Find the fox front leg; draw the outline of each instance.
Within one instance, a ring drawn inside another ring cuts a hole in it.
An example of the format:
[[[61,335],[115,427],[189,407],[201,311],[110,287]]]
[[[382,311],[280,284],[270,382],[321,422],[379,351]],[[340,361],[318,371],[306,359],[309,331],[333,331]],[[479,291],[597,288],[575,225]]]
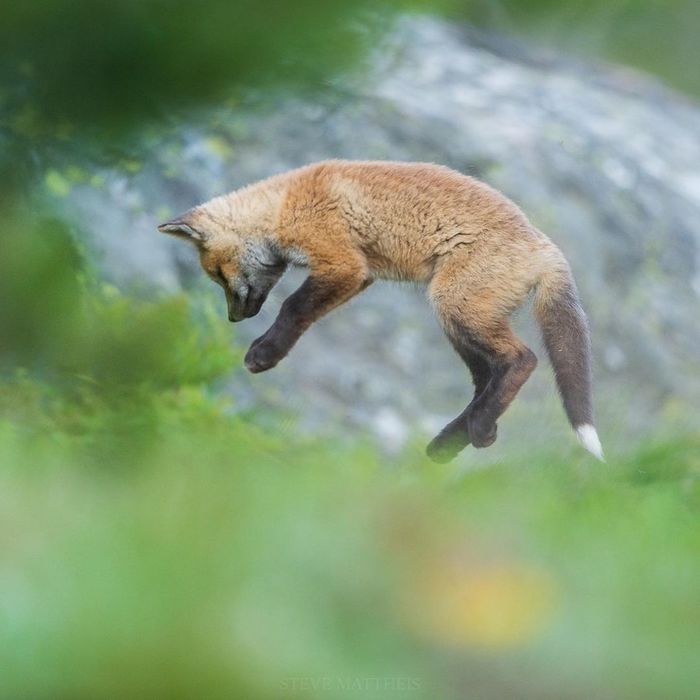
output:
[[[371,282],[361,268],[341,275],[310,275],[302,285],[289,297],[285,300],[275,321],[268,331],[253,342],[245,357],[245,366],[251,373],[259,373],[273,368],[287,355],[298,340],[311,324],[367,287]]]

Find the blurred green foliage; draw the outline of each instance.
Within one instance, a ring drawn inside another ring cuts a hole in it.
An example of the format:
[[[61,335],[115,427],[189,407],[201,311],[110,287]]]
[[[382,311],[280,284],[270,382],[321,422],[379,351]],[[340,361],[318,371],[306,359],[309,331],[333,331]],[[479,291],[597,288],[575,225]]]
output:
[[[205,0],[196,4],[178,0],[126,0],[116,3],[99,0],[43,0],[26,3],[4,3],[0,17],[0,123],[22,135],[74,136],[76,127],[118,126],[154,118],[161,121],[170,111],[233,95],[236,89],[291,85],[298,89],[323,86],[340,71],[355,66],[398,13],[408,11],[443,13],[510,33],[527,34],[560,47],[631,64],[655,72],[681,88],[699,94],[697,33],[700,28],[700,5],[693,0],[594,0],[584,3],[574,0],[361,0],[329,3],[325,0]]]
[[[99,452],[123,453],[130,463],[147,448],[158,429],[159,398],[171,400],[190,387],[203,392],[202,387],[229,373],[239,354],[231,348],[227,327],[214,321],[214,309],[204,304],[195,304],[182,295],[153,300],[129,297],[95,279],[64,223],[17,214],[5,221],[7,238],[0,264],[0,325],[0,417],[14,420],[27,427],[26,439],[47,429],[56,434],[82,435],[95,458]]]
[[[3,222],[3,254],[0,259],[0,326],[3,330],[0,340],[0,366],[10,367],[20,363],[31,368],[42,362],[49,355],[54,358],[61,357],[70,343],[70,336],[77,332],[76,319],[80,297],[79,273],[81,265],[80,256],[64,224],[54,219],[21,219],[8,213]]]
[[[581,697],[694,698],[699,680],[697,669],[700,481],[698,440],[660,444],[602,469],[592,469],[584,456],[534,454],[451,483],[447,472],[425,464],[416,448],[391,468],[371,449],[300,440],[280,425],[262,430],[253,420],[230,415],[200,387],[181,388],[115,407],[83,401],[28,421],[11,412],[0,421],[0,643],[1,698],[269,698],[504,698]],[[67,421],[65,413],[86,412],[81,421]],[[652,462],[654,473],[638,476]]]
[[[236,86],[255,87],[284,84],[299,87],[317,85],[331,78],[337,71],[352,66],[376,38],[388,19],[397,11],[439,6],[439,0],[354,0],[350,2],[329,2],[325,0],[206,0],[195,3],[178,0],[39,0],[26,3],[4,3],[0,25],[0,83],[7,89],[0,99],[17,101],[11,121],[17,130],[38,131],[41,125],[58,131],[67,124],[90,125],[113,125],[167,115],[168,111],[229,95]]]
[[[127,298],[114,288],[102,285],[93,278],[66,225],[57,220],[26,218],[5,220],[6,247],[0,261],[0,323],[4,331],[0,343],[0,370],[11,371],[14,367],[29,370],[65,385],[81,379],[88,381],[105,396],[116,397],[133,392],[136,388],[150,390],[165,389],[210,381],[230,369],[232,357],[226,327],[212,322],[212,309],[192,311],[185,297],[171,297],[158,301]]]

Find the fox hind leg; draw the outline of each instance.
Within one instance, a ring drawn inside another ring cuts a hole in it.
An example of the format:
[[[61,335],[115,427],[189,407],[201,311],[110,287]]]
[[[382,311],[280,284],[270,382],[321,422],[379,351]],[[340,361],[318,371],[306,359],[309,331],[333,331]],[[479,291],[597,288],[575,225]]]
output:
[[[468,367],[471,374],[474,386],[474,395],[472,401],[462,413],[443,429],[427,448],[427,454],[434,460],[440,462],[450,461],[458,453],[470,444],[471,440],[469,435],[468,422],[468,415],[474,403],[487,387],[492,377],[491,367],[485,358],[468,338],[468,334],[458,333],[452,328],[445,328],[446,334],[455,350]]]
[[[489,357],[492,373],[492,378],[484,392],[470,405],[467,422],[472,444],[476,447],[488,447],[496,440],[497,419],[503,414],[536,367],[537,361],[536,355],[516,337],[506,324],[497,335],[489,337],[492,353]],[[503,353],[499,348],[505,339],[510,349]]]
[[[436,275],[430,285],[430,295],[437,314],[450,341],[471,369],[475,384],[475,396],[465,410],[432,441],[428,448],[428,456],[443,463],[451,460],[470,443],[479,448],[488,447],[495,441],[497,433],[496,421],[508,407],[537,364],[536,355],[513,333],[508,321],[509,312],[527,295],[528,286],[512,284],[505,294],[493,284],[480,285],[455,275],[449,267]],[[504,295],[510,303],[502,302]]]

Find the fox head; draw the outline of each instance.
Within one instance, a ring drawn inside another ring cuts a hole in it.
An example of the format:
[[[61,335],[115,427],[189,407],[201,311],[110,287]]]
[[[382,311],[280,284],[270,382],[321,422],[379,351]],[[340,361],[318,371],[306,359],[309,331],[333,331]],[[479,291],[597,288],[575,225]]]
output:
[[[192,209],[180,216],[159,226],[159,231],[184,239],[195,245],[199,253],[201,266],[206,274],[225,291],[229,321],[236,322],[255,316],[261,309],[269,293],[284,273],[287,266],[286,262],[276,249],[271,236],[253,226],[245,224],[230,216],[230,208],[203,206]]]

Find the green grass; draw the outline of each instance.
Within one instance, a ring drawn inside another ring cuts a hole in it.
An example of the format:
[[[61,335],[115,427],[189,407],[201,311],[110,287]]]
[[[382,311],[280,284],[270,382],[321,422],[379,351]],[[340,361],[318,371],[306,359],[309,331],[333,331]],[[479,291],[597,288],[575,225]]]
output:
[[[619,462],[602,466],[584,457],[525,459],[454,479],[452,468],[429,465],[415,449],[389,464],[368,447],[339,450],[332,443],[303,441],[280,429],[256,427],[254,418],[231,417],[205,390],[189,387],[161,394],[148,405],[133,404],[126,419],[123,406],[100,409],[81,430],[68,432],[47,421],[39,428],[7,418],[0,425],[0,698],[145,698],[548,697],[692,698],[700,680],[696,662],[700,617],[697,593],[700,577],[700,439],[649,446]],[[390,688],[379,691],[370,679],[382,679]]]

